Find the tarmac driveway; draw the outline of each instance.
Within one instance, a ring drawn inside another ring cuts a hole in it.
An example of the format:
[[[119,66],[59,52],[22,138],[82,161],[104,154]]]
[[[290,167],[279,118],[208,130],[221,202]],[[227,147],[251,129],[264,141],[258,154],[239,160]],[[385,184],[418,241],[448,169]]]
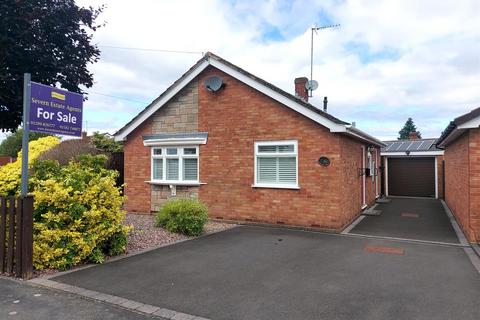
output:
[[[480,277],[461,247],[363,238],[354,236],[327,234],[294,230],[242,226],[223,232],[180,243],[135,256],[56,277],[52,280],[66,283],[186,313],[213,319],[456,319],[480,319]]]
[[[391,203],[379,204],[374,208],[382,211],[380,216],[367,216],[349,233],[368,235],[391,237],[410,239],[450,243],[460,243],[450,221],[440,200],[436,199],[396,198],[390,198]]]

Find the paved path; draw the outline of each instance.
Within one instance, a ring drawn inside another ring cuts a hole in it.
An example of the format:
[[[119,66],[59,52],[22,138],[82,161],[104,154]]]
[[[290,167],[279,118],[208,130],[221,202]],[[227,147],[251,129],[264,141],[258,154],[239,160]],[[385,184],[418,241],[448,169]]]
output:
[[[359,234],[390,237],[442,242],[459,244],[459,241],[442,204],[440,200],[432,199],[396,198],[391,198],[391,203],[379,204],[374,208],[382,211],[381,216],[365,216],[361,222],[349,232],[355,234]]]
[[[110,319],[115,320],[142,320],[151,319],[151,317],[108,305],[85,299],[78,296],[59,291],[51,290],[30,285],[30,284],[8,279],[0,278],[0,319],[5,320],[66,320],[84,320],[91,319],[106,320]]]
[[[480,288],[480,277],[461,247],[392,241],[383,239],[373,239],[281,229],[254,227],[238,227],[231,230],[166,247],[143,254],[56,277],[52,280],[106,293],[152,305],[212,319],[403,319],[480,319],[480,306],[478,295]]]

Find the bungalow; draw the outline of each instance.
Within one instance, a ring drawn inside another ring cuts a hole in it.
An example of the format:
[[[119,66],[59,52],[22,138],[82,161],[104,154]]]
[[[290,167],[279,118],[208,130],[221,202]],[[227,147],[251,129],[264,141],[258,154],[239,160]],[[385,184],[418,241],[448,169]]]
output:
[[[208,53],[155,100],[115,134],[115,141],[124,141],[126,211],[148,213],[157,211],[167,199],[174,197],[197,197],[208,205],[210,218],[248,222],[310,227],[340,231],[358,216],[367,205],[374,202],[380,191],[379,165],[382,142],[328,113],[326,102],[323,111],[308,103],[307,78],[295,78],[295,96],[286,92],[211,53]]]
[[[445,160],[445,200],[470,242],[480,242],[480,127],[480,108],[476,109],[453,120],[446,128],[437,142],[437,146],[445,150],[444,156]]]

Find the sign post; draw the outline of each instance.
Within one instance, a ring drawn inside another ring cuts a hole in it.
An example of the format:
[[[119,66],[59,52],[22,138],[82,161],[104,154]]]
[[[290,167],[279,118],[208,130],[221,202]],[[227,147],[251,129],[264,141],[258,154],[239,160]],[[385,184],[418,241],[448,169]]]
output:
[[[22,149],[21,186],[21,196],[24,197],[28,194],[28,153],[29,131],[29,113],[30,107],[31,85],[31,73],[25,73],[24,76],[23,101],[23,126]]]

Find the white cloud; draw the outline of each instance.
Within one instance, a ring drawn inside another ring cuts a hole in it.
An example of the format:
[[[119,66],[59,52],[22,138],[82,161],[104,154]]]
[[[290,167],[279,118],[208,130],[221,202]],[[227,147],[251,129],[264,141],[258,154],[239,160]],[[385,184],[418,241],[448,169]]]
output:
[[[320,106],[324,95],[329,95],[330,112],[347,121],[356,121],[359,127],[382,138],[394,138],[408,116],[412,116],[424,136],[438,136],[451,119],[480,105],[480,91],[477,86],[480,73],[479,47],[480,41],[480,2],[473,0],[418,1],[414,0],[380,1],[241,1],[236,2],[214,1],[132,1],[106,0],[107,8],[100,18],[107,21],[107,25],[96,33],[94,39],[100,45],[192,51],[211,51],[289,92],[293,92],[293,78],[300,76],[309,76],[310,26],[314,23],[341,23],[341,29],[320,31],[315,37],[314,77],[321,84],[312,102]],[[157,96],[199,59],[201,55],[150,52],[102,48],[102,59],[90,69],[95,73],[95,85],[90,91],[142,101],[150,101]],[[143,108],[144,104],[92,94],[86,104],[87,120],[99,128],[118,129]],[[98,1],[81,0],[78,4],[98,6]],[[361,44],[360,49],[352,50],[351,43]],[[111,112],[112,116],[106,117],[106,112]]]

